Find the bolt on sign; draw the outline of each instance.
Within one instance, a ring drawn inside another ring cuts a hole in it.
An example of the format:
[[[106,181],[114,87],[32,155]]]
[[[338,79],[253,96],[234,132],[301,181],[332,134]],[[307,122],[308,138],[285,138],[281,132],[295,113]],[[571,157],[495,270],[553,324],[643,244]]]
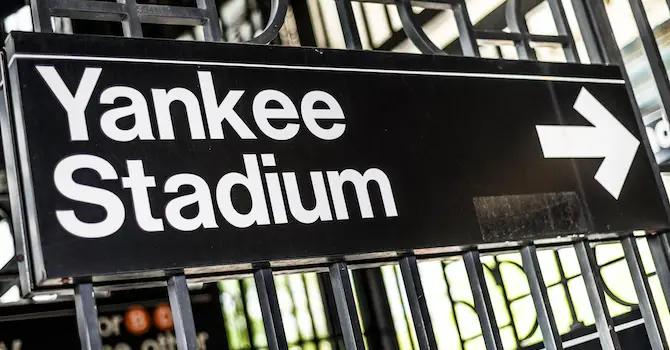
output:
[[[12,33],[7,44],[7,77],[11,107],[2,125],[5,156],[10,174],[13,211],[17,233],[26,240],[35,285],[46,285],[64,278],[138,273],[178,268],[190,273],[231,264],[262,262],[323,261],[317,259],[367,257],[373,253],[430,252],[449,247],[595,233],[668,228],[667,206],[653,162],[619,69],[613,67],[298,48],[166,41],[36,33]]]

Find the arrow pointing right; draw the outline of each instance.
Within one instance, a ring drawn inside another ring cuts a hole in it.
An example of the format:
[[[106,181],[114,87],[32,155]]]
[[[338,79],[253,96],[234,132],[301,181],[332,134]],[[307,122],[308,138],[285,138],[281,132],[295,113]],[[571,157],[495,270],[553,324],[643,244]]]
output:
[[[577,126],[537,125],[536,129],[545,158],[605,158],[594,177],[614,198],[618,199],[639,146],[639,140],[633,135],[596,99],[583,87],[572,107],[594,126]]]

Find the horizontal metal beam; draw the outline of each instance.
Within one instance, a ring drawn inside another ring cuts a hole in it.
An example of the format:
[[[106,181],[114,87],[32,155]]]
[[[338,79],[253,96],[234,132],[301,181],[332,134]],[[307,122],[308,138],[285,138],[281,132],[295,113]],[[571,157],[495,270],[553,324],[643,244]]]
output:
[[[126,9],[124,4],[107,2],[72,0],[50,0],[51,7],[50,12],[50,16],[55,17],[64,17],[78,19],[106,21],[122,21],[127,15]]]
[[[204,9],[193,7],[165,5],[139,4],[92,1],[72,0],[48,0],[49,10],[49,16],[54,17],[65,17],[74,19],[78,19],[100,21],[126,21],[131,14],[136,13],[140,22],[145,23],[194,26],[204,24],[209,18],[208,11]]]
[[[186,25],[195,26],[205,23],[208,18],[207,11],[197,8],[177,6],[159,5],[155,5],[137,4],[137,12],[140,22],[147,23],[177,25]]]
[[[532,42],[559,43],[566,46],[569,42],[569,38],[564,36],[542,35],[533,35],[535,34],[524,35],[520,33],[511,33],[499,31],[481,30],[474,31],[478,40],[505,41],[511,41],[516,42],[524,40],[528,40]]]
[[[410,5],[414,6],[419,7],[427,9],[436,9],[443,10],[450,9],[455,6],[461,3],[461,0],[443,0],[429,1],[413,0]],[[391,5],[395,5],[395,0],[352,0],[355,1],[365,3],[375,3]]]

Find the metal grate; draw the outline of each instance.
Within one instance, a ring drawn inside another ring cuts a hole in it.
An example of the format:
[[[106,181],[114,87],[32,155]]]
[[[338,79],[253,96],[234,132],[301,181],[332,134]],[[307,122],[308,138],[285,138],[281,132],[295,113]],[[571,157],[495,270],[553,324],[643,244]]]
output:
[[[521,0],[507,0],[505,16],[509,32],[475,29],[470,20],[465,0],[374,0],[368,2],[396,5],[406,35],[421,52],[427,54],[445,54],[444,50],[433,43],[422,29],[422,25],[413,11],[412,6],[453,11],[460,35],[458,39],[464,56],[480,56],[479,44],[504,41],[513,42],[520,59],[535,60],[536,56],[532,43],[552,43],[562,46],[568,62],[581,62],[561,0],[547,0],[558,31],[558,36],[530,34],[526,25]],[[112,2],[85,0],[30,0],[35,31],[52,32],[52,17],[120,22],[126,37],[142,37],[142,23],[203,26],[206,41],[222,41],[222,32],[215,0],[197,0],[197,7],[139,4],[134,0],[119,0]],[[571,0],[591,63],[622,64],[603,1]],[[596,321],[596,325],[603,349],[621,349],[605,299],[605,289],[591,242],[585,239],[573,243]],[[365,349],[347,263],[340,261],[328,266],[329,291],[332,295],[345,349]],[[620,240],[633,282],[652,349],[668,349],[644,269],[635,236],[631,233]],[[563,349],[538,261],[536,245],[530,243],[521,248],[522,265],[527,277],[545,347],[551,349]],[[487,350],[503,349],[499,329],[484,276],[484,267],[478,250],[472,249],[462,254]],[[398,259],[415,331],[420,349],[436,349],[437,345],[419,273],[417,257],[409,255]],[[288,349],[272,270],[267,266],[253,272],[269,349]],[[175,328],[179,349],[198,349],[185,275],[178,273],[166,280],[175,321]],[[82,349],[102,349],[92,283],[83,283],[76,286],[75,299]],[[670,107],[670,84],[643,7],[641,0],[630,0],[631,5],[663,104]],[[666,234],[647,234],[657,272],[666,300],[670,303],[670,245]],[[351,0],[335,0],[347,49],[363,49]],[[274,40],[283,24],[289,5],[288,0],[272,0],[271,10],[266,28],[249,42],[266,44]]]
[[[107,21],[118,22],[122,24],[124,36],[129,37],[143,37],[142,23],[173,25],[202,26],[205,40],[217,42],[222,41],[223,37],[219,16],[215,0],[197,0],[197,7],[148,4],[139,4],[134,0],[117,0],[117,2],[109,2],[90,0],[31,0],[31,6],[35,31],[44,32],[53,32],[52,17],[59,17],[97,21]],[[266,27],[260,34],[248,42],[252,43],[268,44],[276,37],[283,23],[288,6],[288,0],[272,0],[270,19]]]

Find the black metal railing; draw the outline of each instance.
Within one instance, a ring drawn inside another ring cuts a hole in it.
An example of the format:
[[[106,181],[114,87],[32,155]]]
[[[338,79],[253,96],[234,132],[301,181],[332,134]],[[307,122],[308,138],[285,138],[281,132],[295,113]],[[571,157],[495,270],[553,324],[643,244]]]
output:
[[[580,274],[566,276],[555,243],[551,247],[535,241],[510,249],[520,254],[521,262],[499,261],[495,252],[473,248],[455,255],[408,255],[393,259],[396,291],[408,313],[405,324],[412,348],[435,349],[439,345],[424,284],[419,265],[423,259],[440,260],[450,311],[455,323],[460,347],[480,338],[487,349],[504,349],[500,329],[510,328],[513,335],[513,347],[524,347],[538,328],[546,349],[563,349],[562,341],[548,293],[554,287],[563,288],[573,325],[581,324],[567,284],[580,277],[585,285],[602,349],[620,349],[619,343],[606,297],[624,306],[639,308],[651,346],[655,349],[668,349],[648,278],[658,278],[666,300],[670,304],[670,246],[666,234],[649,232],[635,237],[631,232],[619,238],[594,239],[583,237],[564,244],[574,250],[580,269]],[[307,305],[312,330],[310,337],[302,334],[288,342],[279,291],[286,289],[286,276],[278,278],[269,266],[251,271],[253,280],[236,280],[240,305],[232,314],[242,314],[245,327],[227,326],[245,332],[239,338],[247,339],[231,347],[237,349],[286,349],[290,346],[305,348],[327,342],[334,348],[361,349],[372,344],[391,349],[399,346],[393,340],[398,330],[388,323],[389,306],[369,306],[371,302],[390,292],[380,287],[381,269],[365,277],[359,268],[390,263],[388,258],[378,262],[370,261],[364,266],[348,265],[344,260],[313,268],[319,275],[301,276],[303,285],[308,286],[307,278],[318,285],[327,331],[316,329],[312,304]],[[468,12],[468,3],[464,0],[415,1],[405,0],[374,0],[369,2],[395,6],[405,35],[423,54],[449,54],[450,50],[435,44],[423,27],[441,11],[451,11],[458,29],[457,38],[462,56],[480,56],[480,46],[514,45],[518,59],[537,60],[536,44],[559,45],[567,62],[583,63],[586,59],[579,56],[573,33],[562,0],[547,0],[557,31],[557,35],[530,34],[525,18],[529,1],[507,0],[502,6],[506,31],[473,25]],[[30,0],[35,31],[53,32],[52,17],[121,23],[124,36],[143,37],[143,23],[202,27],[205,41],[231,40],[240,36],[227,33],[221,25],[219,8],[214,0],[197,0],[195,7],[140,3],[133,0],[103,1],[81,0]],[[572,0],[571,4],[590,63],[623,65],[622,56],[614,36],[603,1]],[[303,44],[314,41],[314,33],[305,29],[305,16],[309,11],[307,1],[272,0],[265,18],[267,24],[247,42],[264,44],[275,42],[282,29],[295,25],[295,33],[284,35],[285,44],[291,44],[293,35]],[[663,109],[670,104],[670,81],[641,0],[629,1]],[[185,275],[177,273],[164,282],[175,317],[175,329],[180,349],[198,349]],[[74,292],[80,335],[84,349],[102,349],[92,284],[77,284]],[[365,18],[357,18],[351,0],[335,0],[346,49],[363,49],[359,28],[366,28],[366,38],[370,38],[370,28]],[[625,259],[638,302],[623,301],[603,281],[602,268]],[[502,265],[512,265],[526,275],[529,292],[521,296],[508,297],[500,270]],[[517,328],[511,303],[527,297],[532,299],[536,316],[530,334],[524,334]],[[463,262],[473,301],[458,300],[452,296],[454,283],[466,284],[449,278],[446,271],[454,261]],[[537,249],[553,249],[560,277],[557,282],[545,283]],[[459,326],[457,305],[464,305],[478,316],[481,334],[467,337]],[[593,245],[611,241],[622,246],[623,252],[617,259],[598,264]],[[498,323],[487,275],[492,276],[503,297],[508,323],[502,325]],[[260,325],[249,314],[247,295],[250,288],[255,289],[261,314],[264,341],[256,341]],[[653,258],[655,273],[647,273],[638,246],[639,237],[647,240]],[[493,265],[482,263],[482,256],[493,254]],[[388,39],[398,43],[399,32],[392,32]],[[389,45],[382,44],[372,49],[392,49]],[[287,312],[297,319],[297,307]],[[425,8],[419,15],[414,12],[414,6]],[[283,27],[288,12],[291,23]],[[650,150],[649,141],[645,140],[645,149]],[[642,117],[638,112],[638,121],[642,127]],[[375,316],[370,310],[382,313]]]

